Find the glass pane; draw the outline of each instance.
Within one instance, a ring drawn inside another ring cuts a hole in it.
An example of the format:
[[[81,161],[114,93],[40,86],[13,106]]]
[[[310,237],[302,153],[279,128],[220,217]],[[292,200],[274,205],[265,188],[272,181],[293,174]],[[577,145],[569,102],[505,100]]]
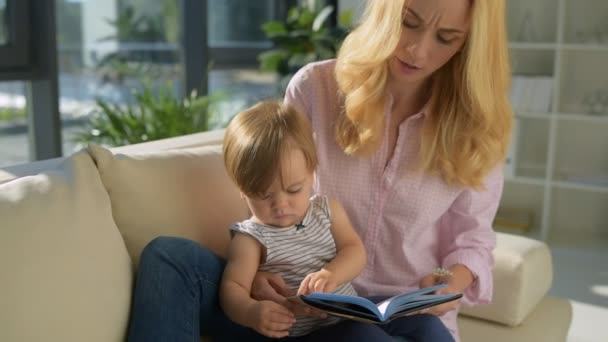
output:
[[[8,82],[0,82],[0,167],[24,163],[29,160],[28,137],[28,124],[27,117],[24,82],[20,81],[12,81]]]
[[[141,93],[145,85],[155,89],[170,87],[175,90],[174,97],[181,97],[182,77],[178,44],[178,19],[179,1],[173,0],[150,1],[140,0],[56,0],[58,35],[57,33],[60,97],[60,109],[63,126],[64,156],[83,146],[87,141],[82,136],[94,139],[89,121],[96,114],[102,115],[97,100],[123,108],[135,102],[135,93]]]
[[[8,42],[8,38],[9,38],[8,34],[7,19],[7,5],[6,0],[0,0],[0,45],[6,45]]]
[[[208,0],[208,25],[209,45],[213,47],[243,45],[251,45],[257,43],[265,43],[266,39],[261,28],[262,24],[272,19],[274,15],[274,1],[267,0],[263,1],[259,0],[254,1],[248,0]]]
[[[276,81],[277,77],[270,73],[263,73],[257,69],[253,68],[251,69],[240,69],[212,70],[209,74],[209,91],[219,94],[221,99],[219,110],[221,117],[213,118],[211,129],[221,128],[225,127],[231,118],[238,112],[254,104],[255,102],[266,99],[280,99],[279,90]]]

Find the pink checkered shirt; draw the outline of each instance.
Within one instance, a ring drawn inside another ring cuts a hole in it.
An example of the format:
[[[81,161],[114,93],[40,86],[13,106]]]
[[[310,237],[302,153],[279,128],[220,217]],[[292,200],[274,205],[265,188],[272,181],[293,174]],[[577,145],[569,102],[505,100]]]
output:
[[[470,304],[487,303],[491,300],[493,285],[492,274],[493,262],[492,251],[495,246],[495,235],[491,224],[501,197],[503,181],[502,167],[497,167],[485,180],[485,190],[481,191],[448,185],[439,177],[424,174],[414,169],[419,147],[421,127],[425,119],[425,110],[408,118],[400,124],[396,146],[393,155],[389,161],[388,139],[384,140],[381,148],[368,158],[351,157],[344,154],[334,139],[334,122],[342,104],[334,77],[335,60],[311,63],[301,69],[290,82],[285,97],[285,103],[292,105],[311,120],[315,136],[319,160],[315,184],[316,191],[339,200],[345,208],[354,227],[363,239],[368,255],[366,267],[353,284],[360,295],[392,295],[417,289],[420,280],[435,268],[461,264],[465,265],[474,273],[475,281],[464,293],[463,302]],[[441,318],[457,340],[456,312],[452,311]],[[390,114],[388,109],[384,114],[386,123]]]

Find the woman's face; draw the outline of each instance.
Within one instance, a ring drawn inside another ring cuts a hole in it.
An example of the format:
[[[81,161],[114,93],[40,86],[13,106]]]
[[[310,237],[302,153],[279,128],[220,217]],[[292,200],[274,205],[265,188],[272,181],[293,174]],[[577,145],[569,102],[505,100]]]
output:
[[[404,6],[402,16],[402,32],[399,43],[389,62],[390,74],[394,81],[406,84],[418,84],[428,79],[430,75],[447,63],[463,46],[469,29],[470,5],[471,0],[412,0],[408,9]]]

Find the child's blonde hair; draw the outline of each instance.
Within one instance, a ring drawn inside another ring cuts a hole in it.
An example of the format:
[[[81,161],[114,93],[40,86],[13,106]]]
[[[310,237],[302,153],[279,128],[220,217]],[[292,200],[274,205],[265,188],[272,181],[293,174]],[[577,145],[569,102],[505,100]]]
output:
[[[505,21],[505,0],[471,0],[471,25],[465,45],[451,60],[434,74],[429,108],[422,132],[420,150],[420,165],[422,170],[441,175],[447,183],[481,188],[485,176],[505,158],[512,124],[512,110],[507,96],[510,83],[510,72]],[[402,16],[404,5],[408,6],[411,0],[369,0],[362,23],[346,38],[338,55],[336,67],[336,77],[340,90],[345,97],[344,114],[340,116],[335,130],[336,141],[347,154],[365,156],[375,151],[381,142],[384,131],[384,112],[387,96],[388,62],[398,44],[402,31]]]
[[[264,193],[272,182],[273,178],[280,174],[280,160],[284,154],[294,149],[300,149],[304,155],[307,166],[311,172],[315,171],[318,162],[313,138],[312,129],[308,120],[293,108],[276,101],[263,101],[237,114],[229,124],[226,130],[223,145],[223,156],[226,169],[229,175],[243,193],[250,195],[259,195]]]

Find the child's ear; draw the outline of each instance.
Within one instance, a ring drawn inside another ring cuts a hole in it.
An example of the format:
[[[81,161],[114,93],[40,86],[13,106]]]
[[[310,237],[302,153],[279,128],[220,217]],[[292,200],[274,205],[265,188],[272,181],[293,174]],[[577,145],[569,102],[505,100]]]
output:
[[[239,192],[240,198],[243,200],[245,200],[245,196],[243,192]]]

